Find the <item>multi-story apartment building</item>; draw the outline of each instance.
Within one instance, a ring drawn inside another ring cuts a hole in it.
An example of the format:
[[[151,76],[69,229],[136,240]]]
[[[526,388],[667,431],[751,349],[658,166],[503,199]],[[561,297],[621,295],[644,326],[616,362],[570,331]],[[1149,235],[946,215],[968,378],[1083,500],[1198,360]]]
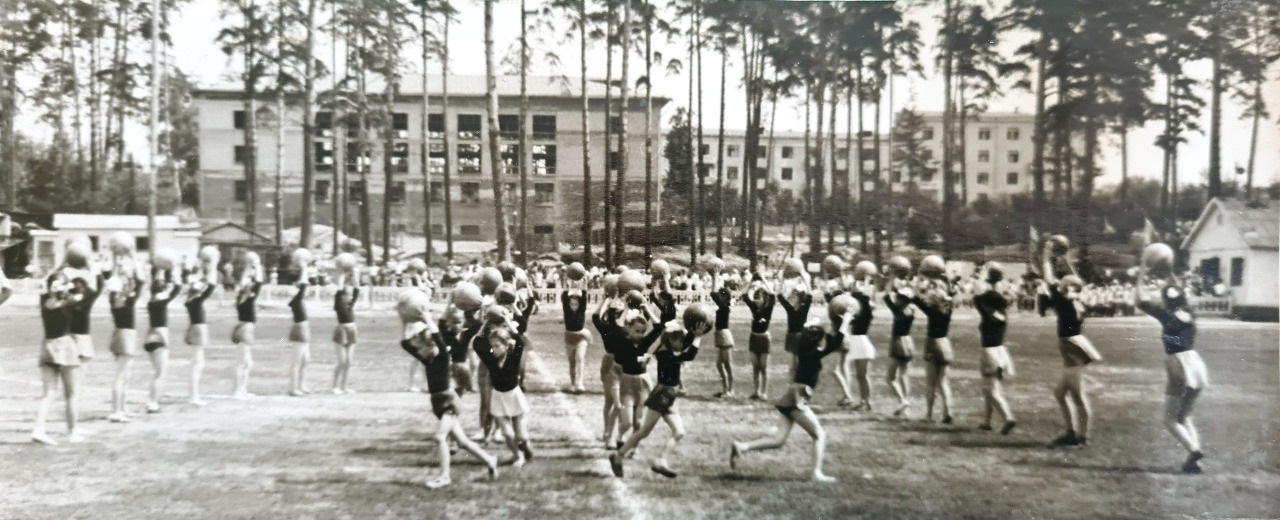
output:
[[[963,168],[963,185],[960,176],[963,167],[957,162],[955,191],[959,196],[967,184],[969,202],[985,199],[995,200],[1030,191],[1032,187],[1030,166],[1033,150],[1031,141],[1034,119],[1031,114],[1009,113],[988,113],[970,117],[965,129],[967,150]],[[847,140],[844,131],[838,131],[833,149],[829,141],[824,144],[824,189],[829,193],[847,187],[852,201],[860,195],[857,184],[847,182],[850,159],[856,169],[859,159],[865,173],[862,194],[867,197],[877,196],[875,156],[879,154],[880,187],[902,192],[911,180],[901,160],[891,166],[889,135],[881,134],[877,151],[875,137],[869,132],[863,134],[861,150],[856,135]],[[803,158],[804,134],[795,132],[774,132],[771,146],[767,131],[761,138],[762,154],[757,178],[765,178],[797,197],[804,197],[805,178]],[[941,159],[942,155],[942,113],[923,113],[924,130],[916,137],[934,171],[921,173],[913,179],[920,193],[940,200],[942,195]],[[739,186],[746,135],[740,130],[725,132],[724,180],[730,186]],[[710,182],[717,178],[718,143],[716,130],[704,130],[702,150]],[[814,153],[815,144],[811,141],[810,148]],[[893,144],[900,149],[902,142]]]
[[[381,236],[383,204],[391,204],[392,233],[420,234],[426,211],[431,212],[434,239],[445,238],[445,199],[451,200],[453,236],[459,240],[493,240],[496,236],[489,141],[484,76],[449,76],[450,106],[447,114],[442,111],[441,77],[429,77],[427,158],[422,156],[421,114],[424,92],[419,78],[404,78],[393,105],[392,185],[385,191],[382,135],[371,131],[364,161],[359,161],[355,125],[336,137],[331,108],[323,103],[316,111],[316,133],[304,143],[300,110],[293,106],[286,112],[282,188],[285,226],[297,226],[301,210],[303,153],[313,153],[316,160],[314,223],[331,225],[342,172],[347,172],[347,217],[339,228],[358,238],[360,211],[366,189],[374,237]],[[528,221],[531,247],[546,250],[561,242],[581,242],[584,192],[580,94],[576,78],[566,82],[550,77],[528,77],[529,121],[519,121],[519,77],[498,77],[501,158],[497,158],[506,189],[513,239],[518,221],[519,162],[529,164]],[[243,221],[247,188],[243,170],[245,121],[243,93],[234,86],[200,89],[194,97],[198,108],[202,216],[207,219]],[[590,137],[592,209],[597,230],[603,227],[603,182],[606,160],[616,171],[621,163],[616,133],[607,158],[605,152],[605,86],[592,81],[588,90]],[[264,232],[272,226],[272,198],[277,160],[274,103],[260,99],[257,121],[257,226]],[[625,219],[642,222],[645,162],[645,103],[643,97],[632,97],[627,111],[628,125]],[[660,115],[666,99],[653,98],[653,183],[659,187],[664,168]],[[616,132],[621,125],[621,104],[615,91],[612,124]],[[518,137],[522,124],[529,133],[529,149],[519,150]],[[451,161],[451,187],[446,194],[444,187],[446,157]],[[423,204],[423,189],[430,189],[430,208]],[[425,185],[422,170],[425,159],[431,184]],[[335,150],[335,136],[343,148]]]

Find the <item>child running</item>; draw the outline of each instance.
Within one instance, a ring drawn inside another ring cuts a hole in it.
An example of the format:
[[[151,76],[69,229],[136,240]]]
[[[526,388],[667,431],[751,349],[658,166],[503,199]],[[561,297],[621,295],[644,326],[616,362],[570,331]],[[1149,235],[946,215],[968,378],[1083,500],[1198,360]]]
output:
[[[71,291],[75,288],[61,269],[48,277],[45,291],[41,296],[41,319],[44,331],[44,338],[39,357],[43,388],[31,439],[37,443],[48,445],[59,444],[46,434],[45,425],[50,406],[56,398],[59,382],[61,382],[66,406],[66,419],[68,430],[68,443],[80,443],[85,438],[78,430],[77,371],[82,363],[75,343],[70,334],[70,307],[78,303],[80,296]]]
[[[681,368],[684,363],[692,361],[698,353],[698,337],[711,331],[711,323],[705,310],[695,305],[687,308],[683,318],[684,326],[673,320],[665,325],[661,342],[654,354],[658,365],[658,382],[644,402],[645,410],[642,424],[634,431],[621,448],[610,456],[611,468],[616,477],[623,477],[623,460],[633,454],[640,442],[650,434],[660,419],[666,422],[671,431],[671,436],[658,457],[651,466],[652,471],[669,478],[675,478],[678,474],[670,468],[667,460],[671,451],[682,439],[686,433],[681,417],[675,407],[681,380]]]
[[[1201,357],[1195,349],[1196,327],[1195,318],[1180,281],[1172,273],[1173,250],[1164,244],[1151,244],[1144,252],[1137,285],[1136,296],[1138,308],[1161,323],[1161,339],[1167,356],[1165,362],[1167,377],[1164,423],[1167,429],[1189,453],[1182,467],[1183,472],[1189,474],[1201,474],[1200,461],[1204,458],[1198,431],[1191,416],[1197,398],[1208,385],[1208,371]],[[1144,291],[1145,277],[1149,274],[1155,277],[1160,287],[1160,298],[1152,298]]]
[[[733,441],[729,461],[731,469],[736,469],[738,458],[751,451],[777,449],[785,445],[793,426],[798,425],[808,433],[813,440],[811,480],[823,483],[834,483],[836,479],[825,474],[822,470],[827,438],[819,420],[807,403],[812,396],[822,368],[822,358],[841,349],[844,335],[838,330],[832,330],[830,334],[819,323],[809,323],[803,331],[795,347],[796,364],[791,386],[774,404],[781,416],[774,436],[747,442]],[[828,307],[831,320],[845,322],[852,320],[858,303],[847,295],[834,297]]]
[[[1062,264],[1065,260],[1064,246],[1058,246],[1058,253],[1049,247],[1045,247],[1043,267],[1049,293],[1048,306],[1055,311],[1059,341],[1059,351],[1062,357],[1064,368],[1062,376],[1055,390],[1055,396],[1063,416],[1066,431],[1050,444],[1050,448],[1067,447],[1086,447],[1091,423],[1092,410],[1084,384],[1084,377],[1089,365],[1102,359],[1094,345],[1081,333],[1086,309],[1078,297],[1084,285],[1079,277],[1073,274],[1059,277],[1055,264]]]
[[[768,394],[768,361],[771,348],[771,337],[769,332],[776,296],[767,283],[756,272],[744,297],[745,302],[752,315],[751,333],[748,345],[752,359],[753,377],[753,392],[750,397],[751,400],[765,400]]]
[[[525,417],[529,411],[527,400],[519,385],[520,372],[525,346],[525,337],[513,330],[509,313],[503,306],[490,307],[486,316],[484,330],[475,337],[473,349],[488,371],[491,390],[490,412],[496,421],[513,456],[511,464],[519,469],[528,460],[533,458]]]
[[[401,344],[403,349],[424,364],[432,411],[439,421],[435,435],[437,451],[440,463],[440,474],[425,485],[433,490],[451,485],[451,462],[450,439],[485,463],[490,479],[497,479],[497,458],[486,452],[466,436],[458,419],[458,396],[454,389],[451,374],[451,359],[447,344],[433,326],[427,307],[429,300],[421,291],[411,290],[401,294],[398,309],[404,327]]]
[[[991,431],[994,412],[998,411],[1005,421],[1000,433],[1007,436],[1017,424],[1002,390],[1003,378],[1014,376],[1014,365],[1004,344],[1004,338],[1007,325],[1007,313],[1008,301],[997,289],[997,285],[1003,278],[1003,269],[998,263],[990,262],[984,266],[986,289],[973,298],[973,303],[980,316],[979,330],[981,338],[982,352],[979,365],[983,381],[985,412],[984,419],[977,429]]]
[[[900,403],[893,413],[897,417],[905,413],[910,404],[908,370],[915,353],[914,342],[909,334],[914,320],[914,311],[909,297],[902,292],[910,285],[909,279],[911,268],[910,261],[903,256],[896,256],[890,259],[887,270],[890,277],[883,299],[893,316],[891,331],[890,356],[890,365],[887,371],[887,382]]]
[[[160,409],[159,401],[163,380],[166,375],[170,356],[170,336],[168,324],[168,306],[180,292],[182,286],[173,280],[175,274],[171,271],[162,271],[154,274],[150,299],[147,305],[150,329],[146,337],[143,348],[149,354],[154,370],[154,374],[149,387],[149,400],[146,406],[147,413],[158,413]]]

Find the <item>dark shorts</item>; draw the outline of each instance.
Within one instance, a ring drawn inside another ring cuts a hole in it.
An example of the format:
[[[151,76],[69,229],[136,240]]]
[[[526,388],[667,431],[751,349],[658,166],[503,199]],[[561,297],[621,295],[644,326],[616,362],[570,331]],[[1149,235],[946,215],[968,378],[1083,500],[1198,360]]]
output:
[[[342,345],[351,345],[357,343],[357,328],[355,323],[336,324],[333,334],[332,339],[335,344]]]
[[[309,343],[311,338],[311,330],[308,321],[303,321],[301,322],[295,322],[292,326],[289,335],[289,341],[295,343]]]
[[[446,414],[458,415],[457,402],[458,396],[454,390],[451,389],[444,392],[432,393],[430,396],[431,405],[433,414],[439,419]]]
[[[771,344],[771,336],[769,332],[760,333],[752,332],[749,338],[748,348],[750,353],[757,354],[767,354],[770,352]]]
[[[677,388],[663,385],[657,385],[653,389],[645,401],[644,406],[662,415],[666,415],[672,411],[678,396]]]
[[[1072,367],[1085,366],[1094,362],[1102,360],[1101,356],[1091,342],[1084,335],[1077,335],[1060,339],[1059,344],[1060,353],[1065,367]]]
[[[803,336],[803,332],[788,332],[785,337],[784,350],[789,353],[794,353],[797,347],[802,340]]]
[[[808,408],[808,400],[813,396],[813,389],[806,385],[798,383],[792,383],[787,390],[775,403],[775,408],[785,416],[791,417],[792,413],[798,410]]]
[[[143,347],[146,352],[150,353],[169,346],[169,331],[167,327],[154,327],[149,332],[144,343]]]
[[[235,344],[245,344],[252,345],[255,340],[255,323],[251,322],[239,322],[232,331],[232,342]]]

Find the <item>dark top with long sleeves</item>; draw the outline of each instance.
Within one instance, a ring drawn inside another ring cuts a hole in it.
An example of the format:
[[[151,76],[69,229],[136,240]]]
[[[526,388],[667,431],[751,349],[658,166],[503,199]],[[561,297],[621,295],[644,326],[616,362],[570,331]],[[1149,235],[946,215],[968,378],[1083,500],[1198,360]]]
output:
[[[640,358],[646,354],[651,346],[660,338],[664,331],[659,327],[653,327],[652,331],[638,341],[627,340],[619,343],[614,353],[614,360],[620,367],[623,373],[629,375],[643,375],[646,371],[646,366],[640,362]],[[619,333],[626,334],[621,329]]]
[[[787,331],[789,334],[802,332],[804,328],[809,312],[812,301],[812,293],[805,292],[800,294],[798,304],[793,307],[787,298],[781,298],[777,301],[785,309],[787,316]]]
[[[979,329],[982,346],[986,348],[1003,346],[1007,326],[1006,313],[1008,303],[1004,296],[994,289],[990,289],[973,297],[974,308],[979,312],[980,318]]]
[[[593,324],[601,335],[602,345],[606,353],[611,355],[615,355],[618,348],[631,342],[625,336],[624,331],[614,323],[604,320],[597,314],[592,316]]]
[[[729,328],[729,319],[732,302],[730,291],[726,288],[722,287],[711,294],[711,299],[717,306],[714,323],[716,330],[721,330]]]
[[[1084,318],[1076,306],[1076,301],[1061,293],[1056,286],[1052,285],[1049,288],[1049,295],[1048,304],[1055,311],[1057,322],[1057,333],[1060,338],[1066,338],[1078,335],[1082,333]]]
[[[823,340],[818,343],[825,341],[825,345],[819,344],[802,344],[797,347],[795,353],[796,361],[793,382],[803,384],[815,389],[822,367],[822,358],[841,349],[844,335],[840,331],[833,334],[823,336]]]
[[[586,317],[586,299],[580,294],[572,296],[568,290],[561,292],[561,300],[564,317],[564,322],[566,331],[571,332],[579,332],[584,329]],[[575,299],[577,302],[577,310],[573,309],[571,304]]]
[[[860,291],[849,292],[850,294],[859,304],[859,308],[852,320],[850,333],[853,335],[867,335],[873,317],[870,296]]]
[[[511,391],[518,387],[520,376],[520,367],[524,350],[524,345],[521,336],[513,333],[512,337],[514,345],[507,349],[505,360],[499,361],[494,354],[488,337],[484,335],[477,336],[474,341],[474,349],[481,362],[485,364],[489,372],[489,378],[494,390],[502,392]]]
[[[694,360],[699,350],[694,344],[694,338],[692,334],[686,333],[683,343],[685,348],[678,353],[666,348],[658,349],[654,354],[657,364],[657,378],[658,384],[673,387],[679,386],[681,382],[681,368],[683,363]]]
[[[243,288],[238,296],[236,308],[239,322],[256,323],[256,302],[262,283],[257,281],[253,281]]]
[[[949,334],[949,328],[952,316],[952,309],[950,303],[943,303],[939,305],[931,305],[918,296],[911,298],[912,303],[921,309],[925,314],[927,323],[926,325],[927,337],[935,339],[947,338]]]
[[[90,316],[92,307],[99,296],[103,287],[105,278],[102,274],[98,274],[96,278],[96,288],[86,287],[83,293],[80,301],[72,305],[69,310],[70,314],[70,318],[69,329],[71,334],[90,334]]]
[[[166,291],[153,293],[151,299],[147,304],[147,308],[149,319],[149,323],[152,328],[163,327],[168,327],[168,306],[180,291],[180,286],[174,285]]]
[[[212,284],[208,284],[204,290],[197,294],[191,295],[184,304],[188,313],[190,325],[206,324],[206,317],[204,305],[205,301],[210,297],[217,287]]]
[[[676,319],[677,315],[677,309],[674,297],[669,291],[661,291],[650,295],[650,301],[653,302],[658,309],[659,323],[663,325]]]
[[[136,303],[139,297],[140,289],[136,289],[125,296],[119,307],[111,306],[111,312],[115,328],[127,330],[134,329],[136,321]]]
[[[911,303],[910,299],[895,291],[887,292],[883,297],[883,300],[893,316],[891,330],[892,337],[903,337],[909,335],[914,319],[914,314],[910,307]]]
[[[297,285],[297,291],[288,303],[290,309],[292,314],[293,323],[300,323],[308,321],[308,318],[304,300],[306,296],[308,288],[308,284],[304,282]]]
[[[350,288],[350,297],[344,301],[343,294],[346,290],[342,288],[334,294],[334,309],[339,324],[350,324],[355,322],[355,315],[354,306],[359,297],[360,292],[359,288]]]
[[[776,299],[775,295],[765,291],[762,304],[757,306],[752,299],[744,297],[745,302],[752,315],[751,332],[762,334],[768,332]]]
[[[44,295],[41,299],[41,318],[45,336],[46,339],[56,339],[70,334],[70,310],[64,305],[51,309],[45,307],[45,303],[54,296],[50,295]]]
[[[1161,337],[1165,352],[1170,355],[1186,351],[1193,350],[1196,334],[1196,327],[1194,314],[1190,308],[1185,305],[1185,297],[1180,289],[1170,287],[1163,290],[1165,305],[1160,305],[1148,302],[1141,302],[1136,306],[1141,310],[1156,319],[1162,326]],[[1180,311],[1185,311],[1186,322],[1176,314]]]

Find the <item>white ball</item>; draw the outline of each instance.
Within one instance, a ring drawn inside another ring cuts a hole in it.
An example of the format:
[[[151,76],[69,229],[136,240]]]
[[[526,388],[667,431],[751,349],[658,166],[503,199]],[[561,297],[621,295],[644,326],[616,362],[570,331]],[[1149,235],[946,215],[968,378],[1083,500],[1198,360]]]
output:
[[[165,248],[158,248],[152,255],[152,265],[157,270],[171,270],[178,262],[178,256],[172,250]]]
[[[123,231],[118,231],[113,233],[108,237],[107,244],[109,249],[117,256],[124,256],[134,254],[136,241],[135,236]]]

